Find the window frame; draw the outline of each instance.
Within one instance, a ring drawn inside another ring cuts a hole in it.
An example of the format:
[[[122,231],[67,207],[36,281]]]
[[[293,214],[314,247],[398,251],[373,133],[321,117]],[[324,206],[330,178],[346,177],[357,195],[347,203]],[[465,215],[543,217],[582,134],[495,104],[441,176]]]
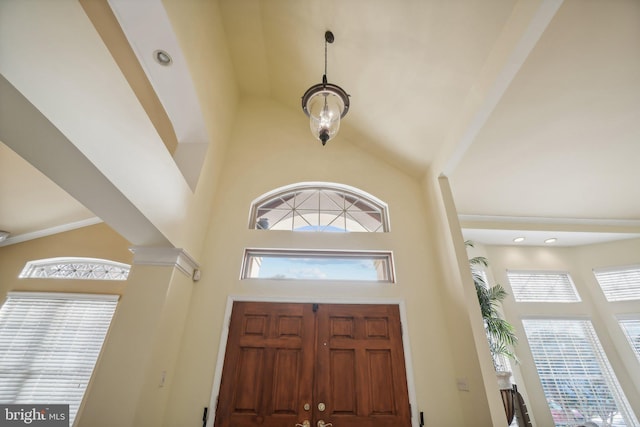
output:
[[[10,389],[10,376],[6,377],[5,399],[12,399],[10,403],[29,403],[20,398],[20,393],[26,389],[32,396],[36,391],[45,396],[52,395],[50,390],[54,390],[57,397],[41,403],[70,404],[70,426],[75,425],[84,402],[116,313],[120,296],[111,294],[89,294],[54,292],[8,292],[0,306],[0,310],[10,310],[0,319],[5,321],[5,327],[19,327],[22,334],[14,333],[7,335],[6,350],[0,349],[5,356],[3,364],[8,372],[22,374],[18,388]],[[98,310],[91,316],[86,316],[87,308],[73,305],[83,302],[92,301],[97,305],[90,307]],[[26,346],[25,352],[29,354],[29,358],[19,357],[11,348],[21,348]],[[28,317],[36,315],[42,319],[36,324]],[[78,387],[69,388],[69,384],[78,382]],[[39,301],[34,305],[29,305],[28,300]],[[77,323],[79,318],[85,320],[84,324]],[[0,338],[6,335],[0,329]],[[59,303],[63,299],[71,304]],[[69,351],[75,347],[70,343],[75,343],[76,351]],[[39,381],[44,377],[46,381]]]
[[[601,378],[615,402],[618,413],[623,415],[625,421],[630,421],[632,426],[638,421],[627,397],[613,368],[590,316],[559,316],[538,315],[534,316],[525,316],[521,318],[523,329],[539,381],[544,393],[544,397],[548,402],[558,398],[558,396],[548,396],[544,384],[544,380],[537,362],[537,354],[538,348],[534,349],[531,336],[527,330],[527,322],[548,322],[558,324],[562,322],[576,322],[586,324],[589,329],[588,335],[583,338],[587,340],[597,364]],[[584,367],[584,360],[562,358],[565,367],[570,365]],[[562,372],[560,378],[566,377],[576,381],[575,374]],[[572,410],[566,408],[561,416],[572,417]],[[574,420],[582,423],[591,420],[585,418],[581,420]],[[552,361],[547,359],[544,366],[551,365]],[[557,382],[556,374],[553,374],[554,382]],[[566,399],[560,395],[561,400]]]
[[[18,277],[22,279],[26,278],[45,279],[90,280],[119,281],[126,281],[130,272],[131,266],[127,264],[105,259],[82,257],[55,257],[53,258],[33,260],[27,262]],[[96,277],[91,269],[95,267],[101,267],[106,270],[113,269],[120,269],[116,277],[108,277],[112,274],[107,270],[104,277]],[[49,271],[51,267],[62,265],[67,266],[79,266],[83,268],[78,272],[76,269],[65,271],[59,275]],[[88,272],[84,268],[89,268]]]
[[[616,321],[622,332],[625,337],[627,343],[635,355],[639,365],[640,363],[640,340],[636,344],[632,341],[634,337],[631,336],[630,331],[622,323],[637,322],[640,326],[640,314],[621,314],[616,316]],[[640,333],[637,337],[640,339]]]
[[[640,264],[634,264],[630,265],[618,266],[591,269],[599,288],[604,295],[606,300],[611,303],[621,302],[636,301],[640,300]],[[613,274],[623,275],[629,271],[633,271],[638,277],[638,282],[633,282],[634,286],[633,289],[635,295],[628,297],[620,295],[625,293],[625,289],[621,286],[617,288],[607,286],[606,283],[604,287],[597,274],[602,274],[606,275]]]
[[[583,302],[582,298],[569,271],[560,270],[521,270],[507,269],[506,274],[514,301],[518,303],[549,304],[571,304]],[[527,295],[518,295],[519,289],[517,291],[517,285],[515,288],[510,274],[525,275],[548,275],[546,276],[555,275],[566,275],[569,282],[570,288],[576,299],[574,300],[561,300],[539,299],[529,299],[532,293],[528,293]],[[526,297],[527,299],[520,299]]]
[[[362,199],[373,206],[378,209],[381,217],[381,231],[369,231],[372,232],[390,232],[390,227],[389,210],[387,204],[378,198],[358,188],[342,184],[327,182],[301,182],[280,187],[263,194],[251,202],[248,221],[248,229],[260,229],[257,227],[258,219],[258,212],[259,206],[264,204],[279,197],[296,191],[313,190],[324,190],[344,193],[351,195],[355,198]],[[276,230],[279,231],[297,231],[293,229],[291,230]],[[360,231],[351,231],[355,233]]]
[[[382,284],[392,284],[396,283],[395,268],[392,251],[362,250],[336,250],[314,249],[276,249],[254,248],[245,248],[241,268],[240,280],[271,280],[294,281],[335,282],[363,283]],[[374,280],[334,279],[311,279],[289,278],[267,278],[253,277],[249,276],[252,265],[251,258],[260,256],[291,258],[315,258],[319,259],[326,258],[354,258],[381,260],[385,263],[383,270],[385,276],[385,280]]]

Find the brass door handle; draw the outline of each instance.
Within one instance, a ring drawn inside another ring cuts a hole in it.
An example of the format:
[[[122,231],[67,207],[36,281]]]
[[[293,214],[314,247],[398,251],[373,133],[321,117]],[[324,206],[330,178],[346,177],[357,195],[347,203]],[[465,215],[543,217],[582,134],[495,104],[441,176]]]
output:
[[[311,425],[309,420],[305,420],[301,423],[303,424],[297,423],[294,425],[297,427],[310,427]]]
[[[325,423],[324,420],[320,420],[317,422],[317,426],[320,427],[331,427],[334,425],[331,423]]]

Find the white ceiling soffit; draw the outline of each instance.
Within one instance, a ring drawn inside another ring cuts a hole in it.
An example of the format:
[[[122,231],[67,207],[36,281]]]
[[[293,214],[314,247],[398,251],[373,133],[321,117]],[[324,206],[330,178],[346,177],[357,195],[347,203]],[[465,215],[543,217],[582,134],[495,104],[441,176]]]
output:
[[[521,230],[469,229],[463,228],[462,232],[465,240],[469,240],[476,243],[493,246],[534,246],[565,247],[580,246],[636,238],[640,238],[640,233],[613,233],[544,231]],[[514,242],[515,238],[525,238],[520,242]],[[548,239],[557,239],[550,243],[544,242]]]
[[[178,146],[174,154],[174,159],[192,190],[195,190],[204,160],[209,140],[196,92],[187,64],[161,0],[107,0],[140,63],[172,123],[178,142]],[[168,53],[173,61],[170,65],[160,65],[155,59],[155,53],[158,49]]]
[[[487,245],[549,246],[577,246],[636,238],[640,238],[640,220],[605,220],[514,217],[471,215],[459,215],[464,238],[471,241]],[[548,239],[557,239],[551,243],[544,242]],[[525,238],[520,241],[513,241],[517,238]]]

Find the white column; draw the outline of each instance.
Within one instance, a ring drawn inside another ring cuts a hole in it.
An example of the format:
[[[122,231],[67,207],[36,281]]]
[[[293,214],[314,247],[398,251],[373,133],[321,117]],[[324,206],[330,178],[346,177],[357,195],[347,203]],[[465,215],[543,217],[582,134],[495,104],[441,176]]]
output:
[[[198,265],[184,250],[172,248],[149,248],[138,247],[131,249],[134,253],[134,264],[130,273],[127,287],[121,299],[103,350],[78,419],[78,426],[85,427],[139,427],[160,425],[167,403],[191,295],[194,272],[198,271]]]

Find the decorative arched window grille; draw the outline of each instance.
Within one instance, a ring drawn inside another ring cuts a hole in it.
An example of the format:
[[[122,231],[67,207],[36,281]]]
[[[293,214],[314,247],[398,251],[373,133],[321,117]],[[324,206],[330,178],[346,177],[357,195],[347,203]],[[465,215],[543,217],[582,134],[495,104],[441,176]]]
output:
[[[100,280],[127,280],[130,269],[130,265],[103,259],[59,257],[55,258],[28,261],[19,276],[21,278],[42,278],[65,279]]]
[[[251,206],[249,227],[253,229],[327,232],[389,232],[388,208],[385,203],[371,195],[356,188],[338,184],[310,182],[312,183],[300,183],[279,188],[264,195],[254,201]]]

